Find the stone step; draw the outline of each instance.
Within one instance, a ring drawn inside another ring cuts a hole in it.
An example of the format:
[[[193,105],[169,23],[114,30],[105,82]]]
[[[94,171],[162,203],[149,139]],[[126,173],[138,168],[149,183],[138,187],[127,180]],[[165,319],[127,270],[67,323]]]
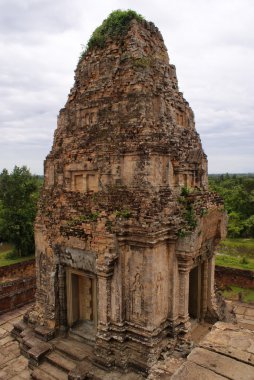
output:
[[[40,367],[36,368],[33,372],[31,376],[33,379],[38,380],[68,380],[68,375],[63,371],[50,364],[45,362],[46,363],[41,364]]]
[[[77,362],[71,359],[64,354],[58,351],[54,351],[45,356],[45,358],[48,362],[57,367],[68,373],[68,372],[72,370],[76,367],[77,363]]]
[[[55,349],[65,354],[71,358],[72,359],[79,361],[83,360],[88,357],[92,357],[93,355],[93,347],[92,347],[88,345],[69,338],[69,339],[62,340],[54,342],[53,343]]]
[[[94,346],[95,342],[95,335],[93,332],[92,334],[86,333],[84,336],[84,333],[79,331],[80,330],[75,329],[75,330],[70,329],[69,332],[69,336],[70,338],[82,343],[90,345],[90,346]]]
[[[42,326],[37,326],[34,331],[35,331],[35,336],[44,341],[48,341],[54,338],[55,334],[55,330],[47,328],[48,327]]]
[[[44,342],[40,339],[36,337],[32,334],[29,334],[23,337],[23,345],[24,345],[30,348],[36,346],[40,344],[47,346],[49,346],[49,343]]]
[[[97,380],[143,380],[148,377],[131,371],[126,373],[121,372],[112,368],[109,370],[105,370],[85,361],[83,361],[78,364],[76,368],[70,372],[68,376],[68,380],[78,380],[82,379]],[[163,380],[170,379],[168,374]],[[162,379],[159,375],[156,379]]]
[[[69,336],[72,338],[82,342],[86,344],[94,345],[95,343],[96,333],[96,329],[93,323],[88,321],[84,322],[83,320],[83,322],[76,324],[75,327],[70,328],[69,332]]]
[[[11,335],[21,343],[22,337],[23,332],[27,330],[28,326],[25,324],[23,320],[21,320],[17,322],[12,326],[14,326],[11,332]]]
[[[91,363],[89,363],[86,361],[81,361],[83,362],[79,362],[79,363],[73,370],[69,372],[68,378],[69,380],[86,379],[100,380],[104,379],[100,377],[94,375],[94,368]]]
[[[32,329],[28,327],[27,328],[23,330],[20,334],[20,337],[23,338],[27,338],[29,335],[30,337],[34,336],[34,333]]]
[[[24,330],[28,327],[26,323],[22,320],[19,321],[15,323],[14,323],[13,327],[14,325],[14,329],[20,332]]]
[[[35,366],[36,368],[43,360],[45,356],[46,355],[52,350],[52,346],[44,342],[39,341],[41,342],[33,346],[25,353],[26,352],[22,353],[29,359],[29,366],[32,370]],[[23,349],[23,351],[25,351],[25,347],[22,346],[21,349]]]

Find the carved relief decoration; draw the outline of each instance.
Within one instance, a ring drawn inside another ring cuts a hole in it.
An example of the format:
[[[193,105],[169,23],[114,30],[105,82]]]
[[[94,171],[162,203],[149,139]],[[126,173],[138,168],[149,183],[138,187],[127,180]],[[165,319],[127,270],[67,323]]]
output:
[[[143,296],[143,285],[141,284],[141,280],[140,275],[138,272],[135,277],[135,279],[133,285],[131,289],[131,307],[132,315],[136,320],[140,320],[142,316],[142,312]]]
[[[164,299],[163,284],[163,280],[161,272],[160,271],[157,275],[156,284],[156,297],[157,309],[160,310],[160,308],[164,306]]]

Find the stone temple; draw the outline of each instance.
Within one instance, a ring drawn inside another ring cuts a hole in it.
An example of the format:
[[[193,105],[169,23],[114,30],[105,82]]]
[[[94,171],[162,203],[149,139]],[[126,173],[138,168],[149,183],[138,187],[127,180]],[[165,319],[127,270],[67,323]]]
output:
[[[49,331],[56,336],[65,334],[89,342],[91,349],[92,362],[102,367],[139,370],[146,372],[175,338],[188,333],[192,321],[215,320],[219,317],[214,294],[214,252],[216,246],[225,233],[225,215],[222,201],[217,195],[208,191],[207,159],[196,131],[193,111],[179,90],[175,68],[170,62],[161,34],[153,23],[133,18],[125,35],[118,38],[108,38],[103,47],[93,47],[86,52],[78,64],[75,74],[75,82],[64,108],[60,110],[52,149],[45,161],[45,183],[41,194],[35,228],[37,273],[36,306],[26,319],[39,331]]]

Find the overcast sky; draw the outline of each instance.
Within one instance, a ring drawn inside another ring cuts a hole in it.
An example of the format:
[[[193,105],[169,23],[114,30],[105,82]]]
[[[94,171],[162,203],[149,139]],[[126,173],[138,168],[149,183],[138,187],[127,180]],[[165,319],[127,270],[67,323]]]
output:
[[[175,64],[180,88],[195,113],[196,127],[201,136],[204,149],[208,157],[209,173],[236,172],[254,172],[254,12],[254,0],[77,0],[0,0],[0,171],[4,168],[12,170],[15,165],[27,165],[33,173],[43,174],[43,161],[51,148],[58,112],[65,104],[69,91],[73,84],[74,72],[80,52],[94,30],[113,9],[133,9],[155,24],[161,31],[168,50],[171,63]]]

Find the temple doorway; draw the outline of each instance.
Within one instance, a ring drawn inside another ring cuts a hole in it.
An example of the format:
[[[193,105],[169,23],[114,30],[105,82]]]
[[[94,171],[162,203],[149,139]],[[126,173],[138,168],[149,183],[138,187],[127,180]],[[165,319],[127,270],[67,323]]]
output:
[[[70,330],[80,336],[90,340],[94,340],[96,331],[97,319],[96,285],[96,281],[95,276],[84,273],[86,272],[75,270],[70,267],[67,271],[67,319]]]
[[[198,265],[191,270],[189,274],[189,314],[190,318],[200,320],[201,314],[201,274],[202,268],[201,270],[201,265]]]

